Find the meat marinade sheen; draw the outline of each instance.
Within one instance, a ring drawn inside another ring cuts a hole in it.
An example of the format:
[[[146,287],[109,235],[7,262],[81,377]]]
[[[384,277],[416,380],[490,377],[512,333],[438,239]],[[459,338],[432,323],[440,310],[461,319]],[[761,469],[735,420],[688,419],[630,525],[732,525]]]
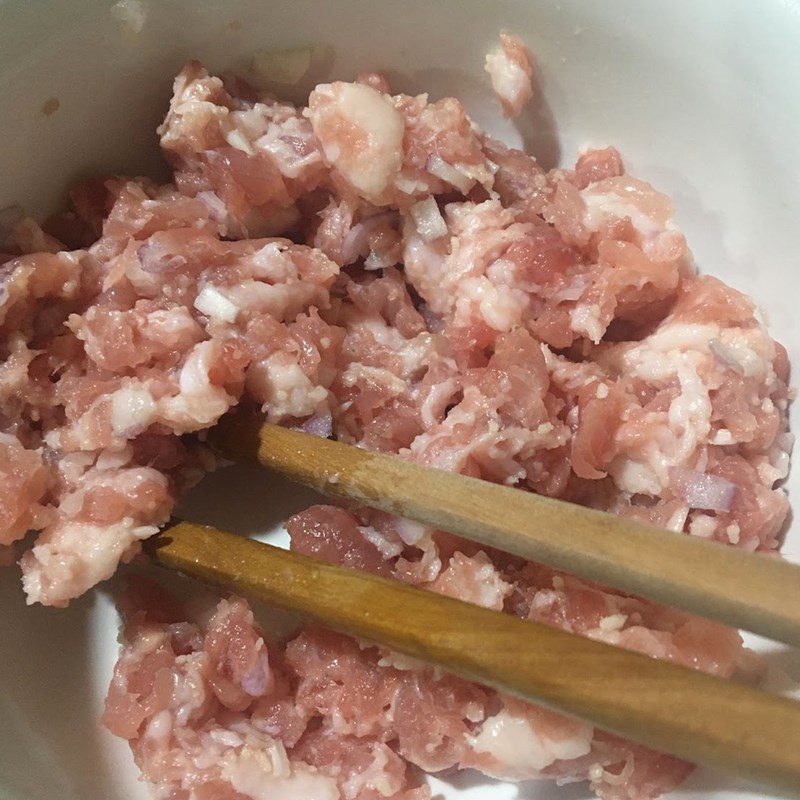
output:
[[[789,465],[787,352],[771,339],[748,298],[714,278],[697,276],[666,196],[627,174],[614,147],[581,153],[574,168],[544,171],[534,158],[483,135],[455,98],[395,95],[378,72],[316,87],[303,110],[259,94],[239,80],[221,81],[193,62],[180,73],[160,136],[174,173],[169,186],[115,177],[84,182],[71,191],[71,207],[41,228],[28,219],[15,226],[2,257],[0,398],[0,546],[10,561],[27,530],[40,531],[20,561],[29,601],[62,606],[114,573],[168,517],[179,495],[215,465],[212,456],[190,434],[207,429],[243,397],[261,404],[268,420],[438,467],[595,507],[754,551],[774,551],[789,506],[780,487]],[[310,627],[288,642],[267,643],[244,600],[224,599],[204,626],[154,587],[141,585],[125,599],[123,645],[102,721],[129,744],[155,796],[172,800],[423,800],[431,795],[419,772],[471,767],[502,779],[586,780],[604,800],[647,800],[673,788],[690,770],[690,765],[348,637]],[[293,549],[724,676],[753,667],[736,632],[377,511],[316,505],[287,522]],[[531,63],[519,40],[506,35],[486,65],[506,114],[516,114],[530,96]]]

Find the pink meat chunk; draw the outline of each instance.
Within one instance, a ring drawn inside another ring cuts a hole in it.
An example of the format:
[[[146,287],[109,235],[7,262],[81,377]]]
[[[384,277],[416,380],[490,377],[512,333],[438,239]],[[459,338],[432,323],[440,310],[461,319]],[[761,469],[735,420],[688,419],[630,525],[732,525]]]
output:
[[[532,96],[531,78],[532,68],[530,56],[525,46],[519,38],[509,33],[501,33],[497,50],[486,56],[485,68],[490,77],[493,90],[501,102],[504,116],[516,117]]]

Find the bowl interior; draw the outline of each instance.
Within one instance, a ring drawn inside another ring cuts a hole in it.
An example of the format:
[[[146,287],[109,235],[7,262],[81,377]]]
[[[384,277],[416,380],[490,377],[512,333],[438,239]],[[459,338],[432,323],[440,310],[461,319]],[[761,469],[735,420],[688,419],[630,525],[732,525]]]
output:
[[[593,3],[582,0],[507,0],[492,4],[480,0],[320,1],[204,0],[142,1],[147,16],[141,33],[133,35],[110,13],[111,0],[0,0],[0,209],[14,203],[40,215],[58,206],[71,179],[96,170],[164,176],[154,131],[166,108],[173,74],[190,58],[202,59],[212,70],[245,68],[253,50],[315,45],[314,63],[306,79],[287,93],[299,101],[313,84],[332,77],[349,79],[361,68],[385,69],[395,90],[459,96],[478,123],[513,146],[523,145],[546,165],[569,164],[582,144],[615,144],[631,172],[670,194],[699,267],[750,293],[765,310],[774,332],[796,360],[800,355],[800,265],[794,240],[800,201],[800,4],[795,0],[677,0],[661,4],[622,0]],[[116,617],[106,586],[61,611],[25,606],[15,569],[0,571],[0,637],[5,645],[0,665],[0,725],[0,795],[17,800],[56,796],[69,800],[145,800],[126,746],[95,725],[116,653]],[[186,515],[233,529],[280,538],[280,521],[311,502],[308,493],[236,467],[209,478],[187,503]],[[530,108],[515,123],[502,120],[482,69],[483,55],[504,27],[521,35],[537,58],[537,94]],[[509,786],[470,775],[433,782],[446,800],[560,799],[588,797],[585,787]],[[701,771],[679,793],[683,798],[756,799],[764,795]],[[756,642],[767,655],[773,685],[788,690],[800,683],[799,658],[778,645]],[[800,537],[790,531],[785,553],[800,561]],[[790,492],[800,480],[796,471],[789,482]]]

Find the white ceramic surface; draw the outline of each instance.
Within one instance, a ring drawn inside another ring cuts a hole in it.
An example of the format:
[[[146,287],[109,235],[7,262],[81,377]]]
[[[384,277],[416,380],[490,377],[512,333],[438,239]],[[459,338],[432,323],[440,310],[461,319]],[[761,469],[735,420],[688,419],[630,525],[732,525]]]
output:
[[[56,205],[70,178],[97,169],[153,173],[160,168],[154,131],[168,101],[171,77],[190,56],[204,60],[213,69],[241,67],[253,50],[309,43],[321,46],[311,79],[350,78],[358,68],[387,68],[397,90],[458,94],[478,121],[511,144],[525,143],[547,166],[572,159],[580,144],[617,144],[632,172],[671,194],[699,266],[750,293],[766,308],[775,332],[800,364],[800,261],[795,240],[800,209],[800,4],[797,0],[521,0],[514,2],[467,0],[291,0],[143,0],[147,21],[138,37],[124,33],[109,12],[112,0],[0,0],[0,207],[17,202],[40,214]],[[14,570],[0,571],[0,797],[15,800],[145,800],[126,747],[95,724],[115,656],[116,616],[105,586],[63,611],[25,607]],[[208,479],[188,504],[188,515],[244,532],[277,531],[286,515],[310,502],[307,493],[270,481],[254,470],[228,470]],[[519,32],[537,56],[540,93],[533,107],[515,123],[501,121],[482,70],[483,55],[502,27]],[[507,786],[470,775],[456,782],[434,781],[446,800],[583,800],[584,787]],[[754,800],[765,795],[702,771],[675,795],[686,800]],[[785,690],[800,684],[800,658],[781,646],[762,642],[774,684]],[[799,560],[800,536],[790,531],[786,553]],[[47,117],[41,108],[50,97],[59,99],[59,111]],[[796,470],[789,488],[800,481]]]

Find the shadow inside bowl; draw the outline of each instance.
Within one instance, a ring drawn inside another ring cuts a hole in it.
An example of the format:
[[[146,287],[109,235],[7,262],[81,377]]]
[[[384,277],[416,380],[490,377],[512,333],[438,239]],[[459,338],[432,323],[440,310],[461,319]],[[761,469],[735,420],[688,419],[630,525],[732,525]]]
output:
[[[0,696],[0,782],[3,797],[19,800],[39,800],[46,797],[73,800],[114,796],[118,784],[113,778],[111,760],[97,757],[103,749],[97,720],[101,710],[92,689],[93,674],[90,664],[93,648],[91,617],[99,597],[91,592],[65,609],[26,606],[20,583],[19,569],[0,569],[0,603],[5,611],[0,617],[0,640],[4,644],[0,666],[0,684],[4,689]]]
[[[327,502],[324,497],[311,490],[293,483],[258,466],[240,463],[224,467],[204,477],[202,481],[181,500],[176,512],[177,516],[201,524],[211,525],[237,534],[253,536],[272,543],[288,545],[288,536],[281,526],[288,517],[314,504]]]

